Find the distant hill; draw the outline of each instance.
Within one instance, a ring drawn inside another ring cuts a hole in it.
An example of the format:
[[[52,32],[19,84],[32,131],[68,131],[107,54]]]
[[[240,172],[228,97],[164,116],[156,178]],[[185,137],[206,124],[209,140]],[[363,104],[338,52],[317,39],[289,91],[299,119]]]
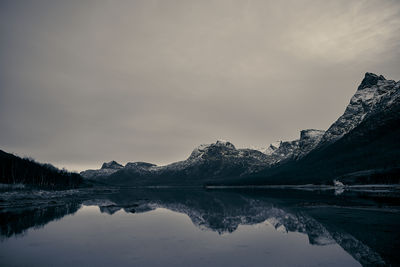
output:
[[[19,183],[52,188],[71,188],[78,187],[83,181],[82,177],[76,173],[71,173],[64,170],[60,170],[49,164],[41,164],[29,159],[23,159],[12,154],[0,150],[0,183],[11,184],[15,184]]]

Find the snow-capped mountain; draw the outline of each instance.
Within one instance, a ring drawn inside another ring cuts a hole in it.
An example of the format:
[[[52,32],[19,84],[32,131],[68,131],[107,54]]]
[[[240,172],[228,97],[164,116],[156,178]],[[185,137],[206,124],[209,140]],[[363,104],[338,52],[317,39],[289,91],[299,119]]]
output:
[[[283,141],[281,142],[279,147],[271,154],[270,153],[271,163],[275,164],[285,160],[293,158],[297,153],[299,150],[299,144],[300,140],[298,138],[297,140],[289,141]]]
[[[130,162],[126,164],[125,168],[127,169],[131,169],[135,170],[139,172],[143,172],[143,173],[158,169],[157,168],[157,165],[151,163],[143,162]]]
[[[276,150],[278,149],[282,141],[277,141],[275,142],[270,144],[269,146],[265,147],[260,147],[250,146],[250,149],[257,150],[263,153],[263,154],[270,155]]]
[[[188,166],[198,165],[198,164],[215,162],[217,161],[221,163],[221,167],[226,164],[230,164],[243,166],[245,165],[249,167],[249,171],[251,171],[259,166],[264,166],[268,165],[268,157],[264,154],[256,150],[250,149],[238,149],[231,143],[227,141],[220,141],[220,140],[215,143],[209,144],[204,144],[199,146],[193,150],[191,154],[187,160],[171,164],[166,166],[167,168],[178,169],[182,169]]]
[[[325,131],[322,130],[308,129],[300,131],[300,139],[295,140],[291,141],[281,141],[278,143],[271,144],[268,148],[268,150],[261,151],[265,154],[269,156],[269,161],[272,165],[289,159],[298,159],[304,156],[314,149],[320,141]]]
[[[113,169],[117,170],[123,168],[124,166],[120,164],[115,161],[109,161],[111,162],[106,162],[102,165],[101,169]]]
[[[203,179],[207,178],[231,176],[238,176],[253,173],[270,165],[269,156],[253,149],[237,149],[231,142],[218,140],[214,143],[201,145],[195,148],[186,160],[181,161],[162,166],[158,166],[154,164],[142,162],[127,163],[125,167],[116,169],[104,169],[84,171],[80,174],[85,178],[94,179],[102,179],[117,184],[141,184],[151,182],[155,185],[160,182],[163,186],[167,179],[162,179],[162,177],[178,178],[179,177],[192,178],[194,184],[199,184]],[[182,180],[172,182],[175,184],[184,183],[190,183]],[[143,180],[143,177],[152,178]]]
[[[350,152],[372,160],[374,156],[379,162],[381,162],[390,149],[397,158],[396,145],[400,142],[388,141],[396,136],[380,140],[381,150],[390,145],[386,152],[377,153],[376,147],[373,157],[364,155],[367,145],[360,147],[361,143],[366,141],[365,137],[376,138],[376,131],[381,132],[380,136],[390,133],[390,131],[399,129],[397,122],[400,116],[396,108],[400,106],[400,82],[396,82],[371,73],[366,73],[365,76],[342,116],[330,126],[327,131],[310,129],[300,131],[300,138],[292,141],[281,141],[272,144],[265,148],[250,148],[238,149],[231,142],[219,140],[211,144],[204,144],[195,148],[187,159],[163,166],[142,162],[128,163],[125,167],[115,162],[104,163],[100,170],[90,170],[80,173],[84,177],[90,179],[101,179],[105,182],[121,185],[200,185],[210,182],[217,182],[229,178],[242,180],[249,176],[258,175],[263,178],[270,175],[270,169],[281,170],[288,175],[287,168],[304,172],[305,169],[316,171],[327,170],[332,167],[331,173],[325,174],[324,179],[328,179],[331,175],[338,175],[341,170],[361,171],[367,168],[376,168],[380,163],[376,163],[365,166],[359,160],[356,165],[347,163],[357,158],[353,158],[345,160],[341,159]],[[333,165],[327,168],[328,160],[322,161],[323,157],[328,156]],[[384,166],[396,167],[396,161],[392,160]],[[294,173],[284,179],[300,177],[299,173]],[[375,138],[368,142],[368,146],[374,146]],[[286,183],[275,178],[274,183]],[[306,157],[309,163],[303,163]],[[307,173],[307,179],[313,176]],[[349,151],[350,146],[355,147]],[[311,166],[305,168],[307,164]],[[342,143],[346,140],[347,144]]]
[[[322,138],[325,133],[325,131],[321,130],[309,129],[307,130],[302,130],[300,134],[299,146],[299,150],[297,151],[296,158],[300,158],[304,156],[314,149],[320,142]]]
[[[306,155],[319,139],[321,131],[315,130],[303,130],[300,135],[300,139],[293,141],[279,142],[279,148],[276,143],[269,146],[269,150],[262,152],[258,150],[245,148],[238,149],[231,142],[219,140],[211,144],[203,144],[195,148],[186,160],[181,161],[162,166],[144,162],[137,162],[127,163],[125,167],[115,162],[104,163],[101,169],[97,170],[88,170],[81,173],[84,178],[91,179],[104,179],[109,180],[117,176],[122,177],[152,177],[173,176],[178,177],[183,175],[185,176],[206,178],[232,176],[241,176],[251,174],[267,167],[285,160],[294,158],[300,155]]]
[[[301,155],[291,160],[281,161],[277,168],[268,168],[254,175],[243,178],[239,183],[237,180],[225,181],[224,184],[275,184],[294,183],[298,184],[315,183],[331,184],[333,179],[338,179],[346,184],[385,183],[400,183],[400,89],[400,81],[396,82],[387,80],[383,77],[368,72],[350,102],[344,113],[322,136],[318,144],[311,145],[311,150],[305,155]],[[316,140],[321,137],[318,132]]]
[[[394,103],[395,98],[399,97],[399,91],[400,83],[393,80],[387,80],[381,75],[379,76],[372,73],[366,73],[365,76],[351,100],[344,113],[338,120],[331,125],[321,139],[319,146],[327,145],[339,139],[344,135],[352,130],[373,113],[381,110]]]
[[[87,179],[95,179],[99,177],[105,177],[110,175],[114,173],[123,168],[125,167],[115,161],[109,161],[111,162],[106,162],[102,165],[101,169],[95,170],[87,170],[80,173],[81,176]]]

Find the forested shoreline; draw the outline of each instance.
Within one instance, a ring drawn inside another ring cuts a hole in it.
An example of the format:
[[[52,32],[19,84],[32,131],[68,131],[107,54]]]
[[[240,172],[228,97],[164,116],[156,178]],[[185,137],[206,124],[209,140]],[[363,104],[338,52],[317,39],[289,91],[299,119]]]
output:
[[[25,158],[21,158],[12,154],[0,150],[0,183],[9,184],[21,184],[52,188],[75,188],[82,184],[83,180],[79,174],[66,171],[67,170],[61,170],[49,164],[42,164],[37,162],[32,159]]]

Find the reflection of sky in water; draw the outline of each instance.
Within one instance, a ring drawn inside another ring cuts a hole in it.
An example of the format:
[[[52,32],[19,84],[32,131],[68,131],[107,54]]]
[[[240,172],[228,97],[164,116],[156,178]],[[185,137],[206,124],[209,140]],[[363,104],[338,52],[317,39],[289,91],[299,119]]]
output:
[[[37,229],[30,229],[25,235],[8,239],[0,243],[0,260],[3,265],[13,265],[46,266],[50,265],[65,266],[81,265],[94,266],[117,266],[121,265],[148,266],[291,266],[361,266],[337,244],[321,246],[311,245],[306,234],[292,232],[278,231],[267,221],[254,225],[240,225],[236,231],[221,235],[214,231],[201,229],[195,226],[187,215],[160,208],[145,213],[133,214],[121,210],[112,215],[100,213],[98,206],[84,206],[74,215],[69,215],[60,220],[51,222],[43,228]]]

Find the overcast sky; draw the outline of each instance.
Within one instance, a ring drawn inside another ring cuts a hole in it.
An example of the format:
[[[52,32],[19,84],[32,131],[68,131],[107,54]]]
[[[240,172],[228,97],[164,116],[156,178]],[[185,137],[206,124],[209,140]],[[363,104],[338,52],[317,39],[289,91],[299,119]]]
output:
[[[221,139],[229,140],[238,147],[265,146],[277,140],[290,140],[298,138],[300,130],[309,128],[326,129],[342,114],[351,97],[367,71],[382,74],[388,79],[400,80],[400,1],[238,1],[172,1],[168,0],[118,1],[39,1],[2,1],[0,6],[0,149],[73,170],[97,168],[105,161],[114,160],[124,163],[131,161],[144,161],[163,164],[187,158],[195,146]]]

